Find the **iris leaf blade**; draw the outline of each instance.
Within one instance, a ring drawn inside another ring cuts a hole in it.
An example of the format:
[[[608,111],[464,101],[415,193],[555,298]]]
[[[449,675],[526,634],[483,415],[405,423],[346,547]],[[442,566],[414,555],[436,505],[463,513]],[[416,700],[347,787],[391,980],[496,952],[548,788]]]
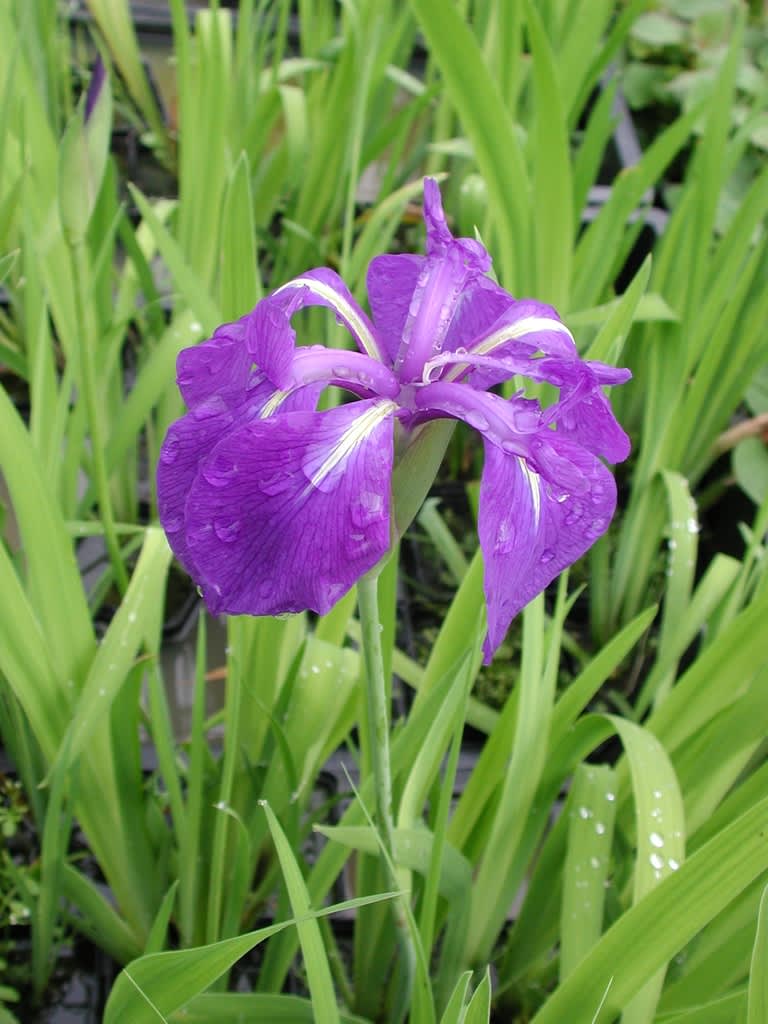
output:
[[[444,77],[447,92],[460,117],[463,129],[471,142],[480,172],[487,182],[490,202],[495,212],[497,243],[494,247],[499,254],[500,277],[512,292],[524,293],[530,285],[526,272],[524,254],[529,251],[530,224],[526,201],[529,191],[529,183],[519,141],[509,112],[487,67],[476,38],[455,7],[436,0],[410,0],[434,58]]]
[[[654,972],[660,969],[704,926],[761,873],[768,869],[768,851],[763,837],[768,820],[768,798],[763,798],[702,848],[619,918],[572,974],[544,1004],[533,1019],[534,1024],[551,1024],[570,1018],[594,1019],[597,1024],[606,1024],[614,1018]]]

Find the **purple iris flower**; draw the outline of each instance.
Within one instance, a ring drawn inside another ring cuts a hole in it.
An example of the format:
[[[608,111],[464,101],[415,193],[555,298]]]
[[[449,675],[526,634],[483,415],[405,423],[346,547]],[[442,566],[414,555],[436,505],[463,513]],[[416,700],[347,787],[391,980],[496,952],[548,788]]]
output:
[[[425,255],[382,255],[372,260],[366,276],[372,319],[359,306],[339,276],[330,269],[313,269],[280,287],[239,321],[219,327],[210,339],[179,354],[176,379],[190,412],[170,426],[157,467],[160,518],[177,558],[200,587],[211,613],[273,615],[310,609],[323,614],[387,553],[392,541],[392,466],[421,425],[436,418],[462,419],[482,435],[485,451],[479,510],[479,538],[483,553],[488,624],[484,653],[488,662],[516,613],[606,531],[616,506],[614,477],[599,458],[618,463],[629,454],[629,440],[614,417],[601,387],[627,381],[630,372],[579,358],[571,334],[551,307],[529,300],[516,300],[486,276],[492,261],[480,242],[450,234],[436,181],[424,181]],[[355,341],[359,352],[297,345],[290,318],[300,309],[317,305],[330,308]],[[508,399],[487,389],[515,377],[549,383],[559,389],[559,400],[546,407],[519,392]],[[319,395],[328,384],[344,388],[357,400],[316,412]]]

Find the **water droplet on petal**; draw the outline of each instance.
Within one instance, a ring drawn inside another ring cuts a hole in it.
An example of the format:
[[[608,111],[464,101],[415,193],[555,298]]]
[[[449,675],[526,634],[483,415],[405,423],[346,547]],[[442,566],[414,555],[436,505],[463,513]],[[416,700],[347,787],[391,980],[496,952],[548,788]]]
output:
[[[546,548],[541,552],[540,559],[540,563],[545,564],[551,561],[555,557],[555,553],[553,549]]]
[[[508,520],[502,518],[494,543],[494,550],[499,553],[506,553],[512,550],[515,544],[516,536],[513,524]]]
[[[346,538],[345,545],[346,551],[350,558],[356,558],[364,555],[371,545],[371,543],[365,533],[357,532],[351,532]]]
[[[182,527],[183,523],[183,519],[181,515],[166,517],[163,522],[163,526],[167,534],[168,533],[174,533],[179,531]]]
[[[285,491],[291,486],[292,480],[290,473],[283,470],[261,477],[257,481],[257,485],[260,491],[268,496],[275,496]]]
[[[600,517],[592,521],[585,529],[585,536],[589,539],[595,539],[603,533],[607,526],[608,521],[604,518]]]
[[[214,520],[214,531],[219,540],[225,543],[232,543],[236,541],[241,529],[241,520],[230,517],[222,517]]]
[[[216,488],[222,488],[228,486],[237,475],[239,471],[237,464],[227,457],[222,455],[218,455],[211,459],[202,469],[202,475],[209,484]]]
[[[163,445],[160,454],[160,461],[165,464],[169,465],[176,461],[179,453],[180,443],[178,439],[170,435]]]
[[[363,491],[356,502],[351,507],[351,517],[355,526],[362,527],[381,519],[384,508],[384,499],[381,494],[371,491]]]
[[[584,513],[584,506],[581,501],[575,500],[570,506],[568,511],[564,519],[564,524],[568,526],[576,524],[582,517]]]
[[[220,416],[228,411],[224,400],[219,396],[213,396],[192,409],[192,415],[195,420],[201,421],[215,417]],[[230,413],[227,421],[231,421],[232,417]]]

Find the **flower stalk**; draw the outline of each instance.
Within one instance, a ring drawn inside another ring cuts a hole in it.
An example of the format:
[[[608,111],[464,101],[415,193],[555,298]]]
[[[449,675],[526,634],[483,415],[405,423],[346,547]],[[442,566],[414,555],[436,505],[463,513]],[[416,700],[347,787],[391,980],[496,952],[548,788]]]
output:
[[[392,803],[392,779],[389,736],[390,732],[388,705],[389,696],[384,671],[378,595],[379,566],[361,577],[357,583],[358,611],[361,628],[365,676],[367,721],[368,764],[373,775],[376,798],[376,817],[392,889],[399,889],[400,883],[396,868]],[[403,960],[402,1002],[407,1006],[415,970],[415,952],[406,911],[408,894],[404,893],[392,903],[395,924]]]

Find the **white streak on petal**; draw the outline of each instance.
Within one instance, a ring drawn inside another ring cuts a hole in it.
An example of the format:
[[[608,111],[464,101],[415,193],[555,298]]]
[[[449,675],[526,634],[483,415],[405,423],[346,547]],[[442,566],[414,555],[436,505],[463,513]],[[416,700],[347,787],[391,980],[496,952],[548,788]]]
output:
[[[259,414],[259,418],[264,419],[268,418],[274,414],[282,403],[290,395],[290,390],[277,390],[264,405]]]
[[[532,498],[534,514],[534,528],[538,529],[541,511],[541,502],[540,477],[530,469],[524,459],[520,458],[518,460],[521,469],[530,489]]]
[[[275,295],[290,289],[305,287],[311,292],[319,296],[327,302],[350,326],[359,339],[367,354],[380,362],[385,362],[384,358],[376,341],[353,307],[336,290],[322,282],[313,278],[303,277],[298,277],[288,282],[276,290]]]
[[[573,336],[565,324],[554,318],[530,316],[504,326],[471,349],[472,353],[482,355],[490,352],[511,340],[516,340],[538,331],[550,331],[565,335],[573,342]]]
[[[339,465],[345,462],[353,452],[379,424],[397,409],[397,404],[389,400],[375,403],[355,420],[344,432],[318,468],[313,471],[308,488],[303,493],[302,498],[313,488],[323,489],[323,484]]]

